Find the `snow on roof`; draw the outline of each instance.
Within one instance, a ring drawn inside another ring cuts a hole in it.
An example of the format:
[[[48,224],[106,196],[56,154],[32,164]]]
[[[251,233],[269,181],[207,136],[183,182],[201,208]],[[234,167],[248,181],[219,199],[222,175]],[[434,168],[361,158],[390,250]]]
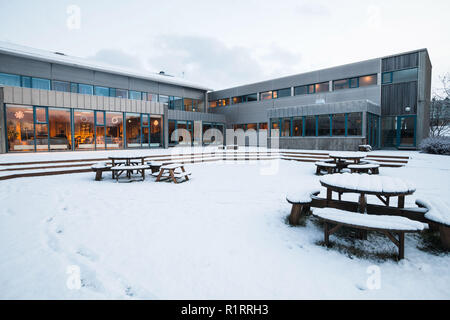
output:
[[[205,86],[197,84],[175,77],[143,71],[139,71],[127,68],[103,64],[83,58],[69,56],[59,52],[53,52],[15,44],[8,42],[0,41],[0,53],[4,53],[16,56],[54,63],[104,72],[154,81],[197,89],[208,91],[213,90]]]

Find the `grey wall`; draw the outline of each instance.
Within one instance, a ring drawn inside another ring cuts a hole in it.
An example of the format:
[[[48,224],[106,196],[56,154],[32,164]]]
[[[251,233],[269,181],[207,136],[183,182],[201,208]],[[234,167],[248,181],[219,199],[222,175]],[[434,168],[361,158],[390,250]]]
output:
[[[365,144],[365,137],[304,137],[300,138],[286,137],[281,137],[279,141],[279,149],[292,149],[315,150],[320,150],[343,151],[358,151],[359,145]]]
[[[52,80],[57,80],[74,82],[102,86],[131,90],[142,91],[166,95],[178,96],[197,99],[203,99],[206,91],[143,79],[125,76],[104,72],[91,70],[87,68],[74,67],[56,63],[45,62],[41,61],[4,54],[0,54],[0,72],[16,74],[27,76],[46,78]]]

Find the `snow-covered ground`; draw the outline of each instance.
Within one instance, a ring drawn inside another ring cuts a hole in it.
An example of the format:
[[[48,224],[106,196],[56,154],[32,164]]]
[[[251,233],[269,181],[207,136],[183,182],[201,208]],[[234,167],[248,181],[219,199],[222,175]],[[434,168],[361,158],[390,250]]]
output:
[[[423,250],[423,237],[409,234],[406,239],[406,259],[398,263],[389,258],[383,259],[382,254],[394,255],[397,248],[384,236],[371,234],[367,243],[332,236],[335,247],[328,249],[319,244],[323,239],[322,227],[311,217],[303,227],[290,227],[286,221],[291,209],[284,196],[291,191],[320,188],[319,178],[314,175],[314,164],[280,160],[263,162],[205,163],[186,165],[193,178],[184,184],[157,183],[151,178],[139,183],[115,183],[107,173],[105,181],[95,182],[93,173],[14,179],[0,182],[0,299],[230,299],[450,299],[450,254]],[[408,179],[417,186],[416,194],[406,198],[406,206],[414,206],[415,199],[448,198],[450,191],[450,157],[409,152],[412,158],[405,168],[380,168],[381,174]],[[14,157],[28,162],[42,155],[7,155],[0,157],[0,162],[10,161]],[[369,285],[373,270],[379,270],[380,288],[374,289]],[[71,279],[79,266],[82,287],[73,290]],[[358,254],[348,248],[360,248],[364,254]],[[346,195],[344,199],[356,200],[356,195]],[[369,197],[369,202],[378,203],[376,199]]]

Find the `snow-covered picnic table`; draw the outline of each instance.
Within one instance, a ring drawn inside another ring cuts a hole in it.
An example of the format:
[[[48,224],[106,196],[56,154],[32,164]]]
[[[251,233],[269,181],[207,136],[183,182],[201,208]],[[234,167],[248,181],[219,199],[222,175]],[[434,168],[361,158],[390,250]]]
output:
[[[416,190],[416,189],[410,182],[397,178],[385,176],[362,174],[353,174],[346,173],[342,174],[335,174],[322,177],[320,180],[321,185],[327,188],[327,199],[332,201],[332,192],[337,192],[340,198],[343,193],[355,193],[360,194],[359,200],[360,212],[365,213],[367,205],[366,195],[375,195],[387,206],[389,206],[390,198],[393,197],[398,197],[398,208],[404,208],[405,200],[405,196],[413,194]]]
[[[335,163],[342,162],[346,161],[347,160],[353,161],[355,164],[359,163],[362,159],[366,158],[367,154],[366,153],[358,152],[336,152],[330,154],[330,157],[334,159]]]
[[[157,177],[156,178],[156,182],[157,182],[165,180],[170,180],[177,184],[178,183],[177,179],[184,178],[185,178],[185,181],[188,181],[191,174],[190,172],[187,172],[182,164],[168,164],[170,165],[165,165],[161,166],[160,171],[152,174]],[[179,170],[177,172],[177,169],[181,169]]]
[[[110,156],[109,158],[112,162],[112,168],[114,168],[120,166],[124,166],[128,167],[133,166],[145,166],[145,158],[148,156],[142,156],[132,155],[126,156],[120,155],[122,156]],[[112,179],[116,178],[115,174],[117,173],[117,170],[112,170]],[[130,171],[127,172],[127,173],[128,177]]]

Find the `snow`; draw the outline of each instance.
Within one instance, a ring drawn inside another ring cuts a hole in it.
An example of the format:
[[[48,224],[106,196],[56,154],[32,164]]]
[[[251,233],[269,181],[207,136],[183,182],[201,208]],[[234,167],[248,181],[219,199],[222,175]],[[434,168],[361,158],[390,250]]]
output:
[[[379,216],[371,215],[349,212],[331,208],[325,208],[321,209],[313,209],[313,215],[329,220],[357,226],[390,230],[407,231],[422,231],[428,227],[426,224],[408,219],[403,217],[395,216]]]
[[[417,199],[417,203],[425,207],[429,210],[425,215],[426,218],[437,223],[443,224],[450,227],[450,202],[446,199],[442,198],[430,197],[430,199],[428,200],[421,199]]]
[[[374,164],[370,163],[372,164],[356,164],[348,165],[348,168],[351,169],[371,169],[378,168],[381,166],[378,164]]]
[[[316,193],[320,193],[320,189],[318,188],[313,190],[307,191],[303,190],[295,191],[290,191],[286,196],[286,200],[291,203],[301,203],[305,204],[307,203],[311,203],[312,199],[311,196]]]
[[[326,167],[335,168],[336,166],[337,165],[333,163],[321,162],[316,162],[315,165],[317,166]]]
[[[361,174],[356,174],[344,173],[342,174],[335,174],[326,176],[321,178],[320,181],[328,185],[351,190],[372,192],[389,193],[406,193],[413,192],[416,190],[413,184],[406,180],[397,177]]]
[[[362,257],[317,245],[323,240],[323,229],[315,224],[313,218],[307,220],[305,227],[290,227],[286,221],[292,206],[286,200],[286,194],[293,190],[300,192],[318,188],[326,195],[316,176],[314,163],[274,160],[255,162],[203,163],[186,165],[186,169],[192,172],[192,179],[182,184],[158,183],[149,175],[145,181],[126,184],[117,183],[106,173],[103,181],[95,182],[93,172],[78,174],[25,178],[0,181],[0,299],[448,299],[450,295],[450,254],[437,254],[421,249],[421,236],[406,235],[406,259],[399,263],[390,259],[382,260],[371,257]],[[385,151],[393,155],[403,154],[411,156],[410,164],[402,168],[384,168],[383,173],[387,176],[412,179],[418,188],[414,195],[406,197],[406,207],[414,207],[416,198],[428,199],[432,196],[447,197],[450,189],[450,164],[447,157],[409,152]],[[366,252],[396,253],[397,249],[386,237],[369,234],[371,241],[350,243],[337,237],[332,240],[348,246],[361,245]],[[67,286],[69,266],[80,267],[82,283],[80,290],[70,290]],[[367,288],[368,267],[380,267],[381,287],[378,291]],[[21,160],[29,162],[48,158],[40,154],[0,155],[0,163]],[[47,154],[53,158],[77,159],[91,157],[102,158],[107,152],[71,153]],[[357,201],[357,194],[343,194],[343,201]],[[146,154],[162,154],[161,150],[142,150]],[[376,197],[368,196],[369,203],[382,204]]]
[[[329,154],[331,155],[330,156],[334,158],[339,158],[343,159],[350,158],[364,158],[368,155],[366,153],[358,152],[333,152]]]

